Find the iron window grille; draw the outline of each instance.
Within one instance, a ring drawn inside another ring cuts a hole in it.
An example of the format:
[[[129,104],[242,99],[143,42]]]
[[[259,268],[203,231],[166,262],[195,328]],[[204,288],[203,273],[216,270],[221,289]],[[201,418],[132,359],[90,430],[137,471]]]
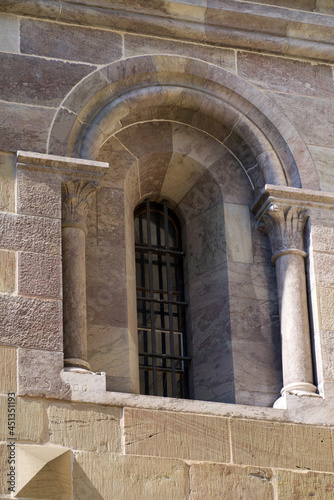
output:
[[[162,204],[153,203],[147,200],[135,210],[135,236],[138,336],[140,380],[140,390],[143,394],[183,398],[188,397],[188,385],[187,376],[190,359],[187,355],[185,325],[185,309],[188,304],[184,301],[183,280],[183,259],[184,255],[181,244],[181,230],[179,222],[175,215],[168,207],[166,199]]]

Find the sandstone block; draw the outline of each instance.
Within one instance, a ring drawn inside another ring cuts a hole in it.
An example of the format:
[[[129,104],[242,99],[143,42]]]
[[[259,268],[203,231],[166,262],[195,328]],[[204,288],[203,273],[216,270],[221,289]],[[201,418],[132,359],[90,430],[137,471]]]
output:
[[[22,214],[31,215],[37,215],[46,217],[61,218],[61,179],[57,176],[53,174],[49,175],[36,171],[31,171],[23,169],[18,163],[17,176],[17,212]]]
[[[0,15],[0,50],[4,52],[19,53],[19,22],[18,18],[12,17],[10,16]]]
[[[15,423],[14,436],[20,440],[29,441],[37,443],[43,442],[44,436],[44,417],[43,402],[26,399],[26,400],[16,396],[15,415]],[[5,441],[9,439],[7,410],[8,406],[7,395],[0,396],[0,440]],[[12,411],[10,415],[15,414]]]
[[[334,312],[333,308],[334,294],[334,289],[330,288],[318,287],[317,289],[319,308],[319,313],[320,329],[325,330],[330,330],[334,331]]]
[[[191,500],[202,500],[206,498],[212,500],[220,500],[224,499],[243,500],[249,499],[264,500],[269,500],[273,499],[272,471],[269,469],[262,469],[247,467],[241,467],[216,464],[192,464],[190,467],[190,480]]]
[[[334,118],[334,102],[333,100],[299,96],[287,94],[278,94],[272,92],[267,96],[276,102],[283,110],[307,143],[312,145],[330,147],[333,145],[334,135],[333,128]]]
[[[74,113],[80,114],[80,119],[87,123],[92,117],[91,113],[97,111],[95,106],[92,110],[90,106],[94,103],[100,105],[101,91],[105,90],[104,94],[105,97],[110,96],[110,91],[107,78],[102,72],[96,71],[88,76],[71,92],[63,103],[64,107]],[[89,109],[82,112],[85,105],[90,101]]]
[[[52,500],[56,498],[64,500],[72,500],[72,456],[71,451],[65,448],[57,447],[44,447],[32,445],[24,445],[20,444],[17,448],[17,460],[18,468],[16,491],[16,495],[20,497],[48,500]]]
[[[238,75],[248,80],[260,88],[285,93],[292,93],[302,95],[332,99],[334,94],[334,89],[330,67],[322,64],[313,64],[309,62],[299,61],[278,57],[265,56],[260,54],[238,52],[237,59]]]
[[[127,500],[131,498],[138,500],[154,499],[159,500],[185,500],[188,490],[187,467],[183,462],[176,460],[142,457],[124,456],[112,454],[77,452],[75,456],[73,475],[74,497],[83,500],[97,500],[108,499]]]
[[[78,450],[121,453],[121,432],[120,427],[121,409],[117,408],[109,407],[86,405],[57,403],[50,405],[47,411],[49,422],[49,430],[50,442]]]
[[[125,49],[125,57],[135,56],[145,54],[172,54],[185,56],[203,60],[222,67],[230,71],[235,72],[235,58],[234,51],[227,49],[223,49],[211,46],[197,45],[170,40],[166,40],[157,38],[129,35],[125,35],[124,41]]]
[[[37,254],[25,252],[19,252],[18,261],[18,294],[23,295],[56,299],[61,299],[62,272],[61,257],[52,255]]]
[[[235,464],[254,465],[261,467],[269,467],[295,469],[306,469],[330,472],[334,472],[334,466],[332,458],[330,428],[299,424],[294,424],[236,419],[231,421],[231,433],[233,460]]]
[[[103,179],[102,184],[103,186],[123,188],[125,177],[131,166],[136,165],[136,159],[115,137],[111,137],[100,149],[98,160],[109,162],[112,168],[109,168]]]
[[[17,388],[17,349],[3,346],[0,346],[0,394],[6,394],[9,392],[15,392],[16,394]]]
[[[5,292],[9,293],[15,291],[16,275],[16,254],[14,251],[0,250],[0,292]]]
[[[308,147],[315,163],[319,179],[320,186],[321,190],[333,192],[334,190],[334,175],[332,167],[334,160],[334,152],[333,148],[327,148],[316,146],[309,145]]]
[[[34,106],[26,106],[21,104],[2,102],[0,104],[0,112],[2,117],[2,121],[0,125],[0,148],[4,150],[17,152],[18,149],[29,151],[33,145],[33,150],[41,152],[46,152],[46,146],[49,128],[55,113],[55,109],[50,109]]]
[[[7,443],[1,443],[0,446],[0,471],[1,469],[2,473],[0,476],[0,494],[5,495],[10,494],[9,490],[8,492],[7,476],[6,474],[10,472],[8,461],[8,452]]]
[[[178,204],[191,188],[192,188],[205,172],[205,170],[203,166],[195,160],[189,157],[174,153],[171,157],[166,173],[164,177],[161,189],[161,196],[167,199],[174,199]],[[154,175],[152,171],[150,175]]]
[[[54,120],[50,137],[49,144],[48,153],[61,156],[67,156],[67,149],[69,142],[70,135],[73,127],[77,119],[77,115],[75,113],[71,112],[64,108],[60,108]]]
[[[9,212],[15,212],[15,156],[12,154],[0,153],[0,211]]]
[[[23,347],[39,348],[43,349],[58,350],[62,349],[62,305],[60,301],[46,300],[16,296],[0,295],[0,333],[1,343]]]
[[[334,476],[331,474],[322,474],[318,472],[307,472],[295,473],[291,471],[275,470],[277,489],[277,500],[284,500],[291,499],[296,500],[303,500],[307,498],[314,498],[324,500],[331,500],[334,495]]]
[[[0,59],[2,70],[0,77],[0,85],[2,89],[2,99],[6,101],[10,101],[54,107],[58,106],[70,90],[83,78],[95,69],[95,67],[86,65],[76,64],[27,56],[23,56],[12,54],[1,54]],[[21,145],[20,149],[24,149]]]
[[[22,19],[21,24],[21,32],[20,47],[22,53],[32,54],[60,59],[88,62],[95,64],[104,64],[112,62],[122,57],[122,36],[117,33],[101,30],[96,30],[77,26],[65,25],[26,19]]]
[[[14,250],[18,250],[60,255],[61,251],[61,224],[59,220],[55,220],[39,217],[34,217],[19,215],[0,213],[0,244],[1,248],[6,248]]]
[[[104,371],[108,376],[119,377],[128,377],[129,373],[129,347],[128,330],[124,328],[116,328],[109,325],[88,325],[88,360],[91,366],[92,370],[97,372]]]
[[[125,408],[124,415],[125,453],[130,454],[181,458],[191,460],[229,462],[228,418],[207,416],[195,414],[184,414],[173,412],[154,411]]]

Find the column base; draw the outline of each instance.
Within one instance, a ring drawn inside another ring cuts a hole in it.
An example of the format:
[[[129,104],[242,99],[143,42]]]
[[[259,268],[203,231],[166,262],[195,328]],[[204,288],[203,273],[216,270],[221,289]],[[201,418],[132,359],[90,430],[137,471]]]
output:
[[[294,383],[288,384],[282,388],[281,393],[281,397],[276,400],[273,406],[274,408],[285,409],[287,408],[287,404],[286,397],[288,395],[298,396],[300,397],[304,396],[309,397],[317,397],[315,398],[321,397],[317,393],[317,388],[313,384],[305,382],[298,382]]]
[[[64,365],[65,371],[74,371],[80,373],[84,373],[91,372],[91,368],[89,363],[86,361],[82,359],[78,358],[66,358],[68,359],[64,359]]]

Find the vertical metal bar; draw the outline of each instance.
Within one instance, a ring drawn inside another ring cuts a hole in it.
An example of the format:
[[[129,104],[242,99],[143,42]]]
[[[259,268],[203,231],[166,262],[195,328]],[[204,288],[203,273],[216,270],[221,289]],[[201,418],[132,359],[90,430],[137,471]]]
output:
[[[154,299],[153,276],[152,253],[151,249],[148,251],[149,269],[149,286],[150,294],[151,328],[151,333],[152,353],[157,355],[156,349],[155,326],[155,321],[154,304],[153,299]],[[147,224],[147,239],[148,247],[151,248],[151,226],[150,205],[148,197],[146,200]],[[152,356],[153,378],[153,389],[154,395],[158,395],[157,386],[157,367],[156,358]]]
[[[168,210],[167,201],[165,200],[163,201],[164,213],[165,241],[166,253],[166,264],[167,286],[167,292],[168,300],[172,300],[171,270],[170,269],[169,237],[168,224]],[[173,357],[175,355],[174,348],[174,339],[173,316],[173,304],[169,303],[168,304],[169,320],[170,342],[170,352]],[[176,380],[175,361],[172,357],[171,362],[172,391],[172,397],[176,397]]]

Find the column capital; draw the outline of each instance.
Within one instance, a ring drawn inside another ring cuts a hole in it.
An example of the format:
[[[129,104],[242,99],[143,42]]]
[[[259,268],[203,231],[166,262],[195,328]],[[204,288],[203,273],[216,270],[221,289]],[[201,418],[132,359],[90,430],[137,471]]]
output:
[[[63,182],[62,187],[62,226],[67,227],[71,226],[78,227],[86,231],[86,215],[90,200],[98,188],[98,182],[79,180]]]
[[[305,225],[309,216],[309,211],[302,207],[294,205],[290,206],[286,206],[275,203],[269,203],[260,216],[258,229],[267,233],[269,237],[273,254],[272,259],[273,264],[280,255],[295,253],[305,257],[308,256],[304,250],[303,235]]]

